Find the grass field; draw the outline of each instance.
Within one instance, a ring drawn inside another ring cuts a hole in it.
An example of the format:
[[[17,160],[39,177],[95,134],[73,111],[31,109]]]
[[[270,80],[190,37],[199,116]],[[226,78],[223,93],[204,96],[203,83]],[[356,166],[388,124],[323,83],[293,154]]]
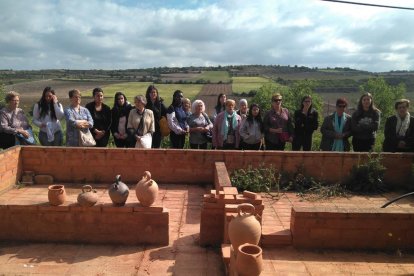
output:
[[[118,91],[124,92],[130,102],[133,102],[133,98],[137,95],[145,95],[148,86],[152,84],[151,82],[128,82],[124,83],[121,83],[109,85],[102,87],[104,91],[107,104],[112,106],[114,94]],[[197,94],[201,91],[203,85],[199,84],[155,84],[158,90],[160,95],[164,100],[165,105],[168,106],[172,101],[172,97],[175,90],[181,90],[186,98],[194,99]]]
[[[268,79],[261,77],[233,77],[232,80],[233,80],[232,87],[233,92],[239,93],[244,92],[248,92],[251,90],[256,90],[258,89],[263,85],[267,83],[271,83],[272,81]]]
[[[208,80],[213,83],[216,83],[220,81],[224,82],[228,82],[230,81],[230,77],[228,72],[226,71],[202,71],[202,73],[191,80],[195,81],[201,79]]]

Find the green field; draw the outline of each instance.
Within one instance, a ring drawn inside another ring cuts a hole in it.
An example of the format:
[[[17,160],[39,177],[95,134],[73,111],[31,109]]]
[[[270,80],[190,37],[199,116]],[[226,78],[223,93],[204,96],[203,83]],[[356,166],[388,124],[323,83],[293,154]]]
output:
[[[209,81],[212,83],[216,83],[222,81],[220,82],[225,82],[225,83],[230,81],[230,77],[228,72],[226,71],[201,71],[203,72],[191,81],[195,81],[201,79],[208,81]]]
[[[120,83],[106,86],[102,87],[104,91],[107,104],[112,106],[114,94],[119,91],[124,92],[129,102],[133,102],[133,98],[137,95],[145,95],[148,86],[153,83],[147,82],[127,82],[125,83]],[[165,105],[168,106],[172,101],[172,96],[175,90],[181,90],[186,98],[195,99],[195,97],[200,91],[203,85],[201,84],[155,84],[158,90],[160,95],[164,100]]]
[[[269,83],[273,82],[272,81],[266,78],[260,77],[233,77],[232,80],[233,80],[232,87],[233,92],[240,93],[244,92],[248,92],[251,90],[256,90],[258,89],[265,84]]]

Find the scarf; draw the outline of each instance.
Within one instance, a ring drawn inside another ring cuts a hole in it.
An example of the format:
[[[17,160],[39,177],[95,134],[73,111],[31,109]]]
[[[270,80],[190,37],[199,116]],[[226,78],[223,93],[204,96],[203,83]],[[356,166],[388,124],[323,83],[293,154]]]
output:
[[[341,133],[343,132],[343,128],[345,124],[346,120],[345,114],[344,112],[340,119],[335,111],[334,124],[334,129],[336,133]],[[334,142],[332,147],[332,151],[336,151],[343,152],[344,150],[344,146],[343,139],[334,139]]]
[[[408,130],[410,123],[410,113],[407,112],[407,114],[404,119],[405,120],[401,120],[400,116],[397,113],[396,118],[397,116],[396,132],[397,136],[403,137],[406,135],[406,131]]]
[[[236,111],[235,113],[234,111],[232,115],[231,115],[225,111],[224,112],[224,117],[222,125],[222,130],[221,134],[224,139],[226,139],[228,131],[229,126],[228,125],[228,117],[231,117],[232,125],[234,131],[236,131],[237,127]]]

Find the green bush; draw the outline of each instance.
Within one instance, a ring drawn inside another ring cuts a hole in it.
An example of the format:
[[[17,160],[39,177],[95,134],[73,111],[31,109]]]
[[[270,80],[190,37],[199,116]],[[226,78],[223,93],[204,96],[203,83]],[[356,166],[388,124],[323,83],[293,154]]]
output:
[[[358,164],[353,166],[348,179],[345,183],[347,189],[354,192],[365,193],[375,193],[384,190],[385,186],[383,182],[386,169],[381,163],[382,157],[379,155],[375,155],[369,154],[367,161],[362,163],[358,162]]]
[[[265,167],[263,163],[260,167],[254,169],[251,165],[246,169],[236,169],[231,176],[231,181],[233,186],[237,187],[240,192],[247,190],[253,192],[269,192],[279,188],[279,180],[280,176],[273,166]]]

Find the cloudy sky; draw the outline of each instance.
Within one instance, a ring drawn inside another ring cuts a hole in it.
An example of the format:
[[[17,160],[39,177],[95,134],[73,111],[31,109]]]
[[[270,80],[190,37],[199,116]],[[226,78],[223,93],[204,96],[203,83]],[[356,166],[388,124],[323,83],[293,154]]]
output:
[[[311,0],[253,0],[210,1],[184,0],[165,1],[99,0],[0,0],[0,69],[121,69],[166,66],[194,66],[258,64],[302,65],[312,67],[348,67],[376,72],[392,70],[414,70],[414,11],[368,7]],[[359,2],[410,7],[414,7],[414,0],[353,0]]]

